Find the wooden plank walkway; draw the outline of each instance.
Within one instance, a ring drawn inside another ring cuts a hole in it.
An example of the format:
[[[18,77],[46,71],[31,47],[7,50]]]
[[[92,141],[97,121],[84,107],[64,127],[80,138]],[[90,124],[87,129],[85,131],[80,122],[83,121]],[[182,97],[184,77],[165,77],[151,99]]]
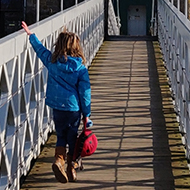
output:
[[[40,190],[44,189],[53,190],[144,190],[175,190],[190,189],[190,177],[184,150],[181,139],[173,107],[165,70],[163,64],[159,46],[157,41],[143,40],[121,40],[105,41],[99,51],[89,70],[90,77],[92,88],[92,114],[91,118],[94,123],[92,130],[97,135],[99,142],[97,152],[89,157],[83,159],[85,170],[78,172],[78,182],[72,183],[62,184],[56,181],[52,172],[51,167],[53,160],[56,137],[53,133],[43,150],[22,186],[20,190]]]

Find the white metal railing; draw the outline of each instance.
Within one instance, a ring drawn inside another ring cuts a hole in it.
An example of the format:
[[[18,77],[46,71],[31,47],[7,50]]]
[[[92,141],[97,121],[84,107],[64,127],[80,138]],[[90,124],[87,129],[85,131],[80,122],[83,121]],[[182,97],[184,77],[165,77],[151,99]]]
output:
[[[167,70],[171,87],[172,94],[174,98],[174,103],[176,111],[178,116],[179,124],[180,132],[181,130],[183,136],[182,139],[186,149],[186,153],[187,159],[190,159],[190,58],[189,54],[190,50],[190,22],[187,17],[187,11],[184,11],[184,13],[180,12],[179,7],[179,2],[177,7],[173,5],[173,1],[165,0],[158,0],[158,36],[164,58],[165,63]]]
[[[20,30],[0,40],[0,125],[0,162],[1,166],[0,173],[0,189],[5,190],[12,189],[16,190],[20,188],[19,180],[22,175],[26,175],[30,167],[31,160],[39,155],[40,151],[40,146],[46,142],[48,135],[54,128],[51,111],[45,104],[44,98],[45,94],[47,75],[47,71],[36,56],[28,41],[28,37],[24,31]],[[59,33],[63,30],[63,26],[67,27],[69,31],[75,32],[80,36],[86,58],[87,58],[87,68],[90,64],[103,41],[104,37],[104,0],[90,0],[56,14],[29,27],[38,37],[45,46],[49,49],[51,49]]]
[[[152,0],[152,4],[151,19],[150,32],[152,36],[157,36],[157,10],[156,9],[157,5],[155,1],[156,0]]]
[[[120,35],[120,28],[121,26],[120,22],[120,18],[118,17],[116,17],[114,10],[113,5],[111,0],[109,0],[108,3],[108,35]]]

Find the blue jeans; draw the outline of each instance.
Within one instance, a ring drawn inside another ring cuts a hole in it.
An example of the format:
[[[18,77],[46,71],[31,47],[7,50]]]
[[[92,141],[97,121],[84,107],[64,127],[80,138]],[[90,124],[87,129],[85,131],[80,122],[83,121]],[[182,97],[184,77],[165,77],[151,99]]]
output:
[[[80,123],[81,118],[81,114],[80,111],[64,111],[53,109],[53,120],[54,120],[57,137],[57,141],[56,146],[59,146],[66,147],[67,143],[69,146],[69,150],[68,154],[71,155],[73,155],[74,150],[77,136],[78,134],[78,130]]]

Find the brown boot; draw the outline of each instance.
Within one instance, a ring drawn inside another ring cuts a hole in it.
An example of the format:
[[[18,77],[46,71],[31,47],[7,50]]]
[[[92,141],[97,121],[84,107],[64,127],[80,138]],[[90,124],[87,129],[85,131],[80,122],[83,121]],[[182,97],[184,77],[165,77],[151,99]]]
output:
[[[58,146],[60,147],[56,147],[55,150],[55,160],[53,164],[52,165],[52,169],[54,173],[55,177],[58,181],[62,183],[66,183],[68,182],[68,178],[66,173],[64,169],[65,160],[66,154],[66,148],[64,147]]]
[[[76,171],[74,168],[74,166],[72,162],[72,158],[73,156],[67,154],[67,174],[69,182],[73,182],[77,180],[77,176]]]

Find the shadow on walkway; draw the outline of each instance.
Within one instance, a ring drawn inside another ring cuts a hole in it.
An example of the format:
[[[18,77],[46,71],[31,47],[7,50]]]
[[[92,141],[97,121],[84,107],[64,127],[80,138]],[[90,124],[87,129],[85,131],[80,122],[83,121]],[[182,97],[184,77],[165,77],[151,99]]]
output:
[[[91,128],[98,138],[98,150],[91,156],[83,159],[85,170],[78,172],[78,181],[74,183],[61,184],[56,181],[51,170],[51,165],[53,158],[56,139],[55,134],[51,135],[47,143],[21,188],[23,190],[43,189],[54,190],[101,190],[159,190],[190,189],[189,176],[189,172],[180,135],[178,129],[178,125],[172,103],[171,93],[170,93],[165,69],[163,63],[158,43],[159,42],[148,39],[124,39],[116,40],[112,38],[110,41],[105,41],[101,47],[89,69],[92,91],[92,114],[91,118],[95,125]]]

